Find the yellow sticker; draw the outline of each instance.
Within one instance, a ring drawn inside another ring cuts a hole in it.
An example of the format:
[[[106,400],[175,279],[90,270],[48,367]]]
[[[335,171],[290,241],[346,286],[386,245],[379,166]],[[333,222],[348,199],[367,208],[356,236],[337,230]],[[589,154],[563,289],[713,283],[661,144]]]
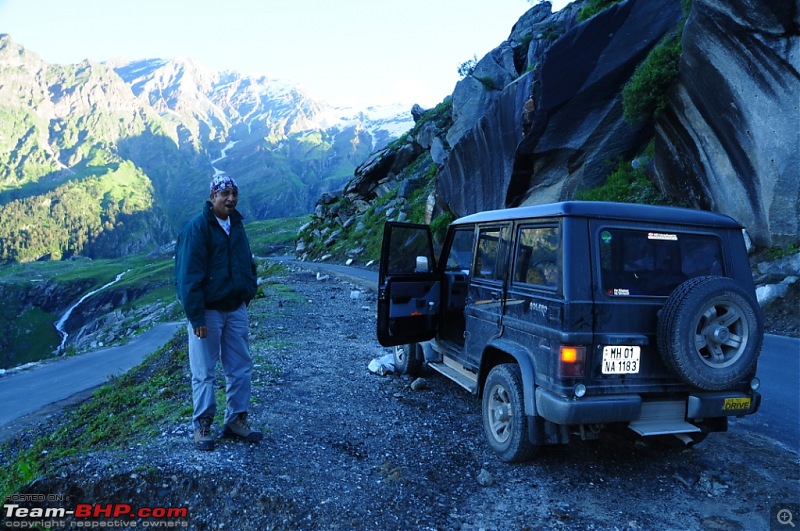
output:
[[[750,398],[724,398],[723,411],[734,411],[747,410],[750,408],[751,400]]]

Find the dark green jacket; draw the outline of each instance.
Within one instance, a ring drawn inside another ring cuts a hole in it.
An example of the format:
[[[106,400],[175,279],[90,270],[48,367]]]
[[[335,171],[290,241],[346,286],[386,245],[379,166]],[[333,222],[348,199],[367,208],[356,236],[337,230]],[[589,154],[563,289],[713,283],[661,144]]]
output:
[[[242,221],[242,215],[236,210],[230,217],[231,221],[230,237],[226,234],[214,216],[211,202],[207,200],[204,210],[185,225],[178,238],[176,246],[175,280],[178,297],[193,328],[205,325],[205,309],[232,311],[243,303],[249,303],[255,295],[257,286],[256,267]]]

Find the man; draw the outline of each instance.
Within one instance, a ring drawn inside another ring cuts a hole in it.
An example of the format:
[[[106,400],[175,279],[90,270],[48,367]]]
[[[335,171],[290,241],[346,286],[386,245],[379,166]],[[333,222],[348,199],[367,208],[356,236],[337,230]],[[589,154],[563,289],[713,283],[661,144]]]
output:
[[[248,427],[247,412],[250,399],[252,362],[249,350],[247,305],[257,292],[256,268],[242,221],[243,217],[236,209],[238,201],[238,187],[231,177],[217,174],[211,182],[210,199],[202,212],[185,225],[179,236],[176,247],[175,277],[178,296],[188,320],[189,346],[189,359],[192,376],[194,443],[199,450],[213,450],[214,444],[211,429],[216,411],[215,389],[214,384],[216,363],[220,360],[226,376],[226,408],[224,418],[223,436],[254,442],[261,441],[263,434]]]

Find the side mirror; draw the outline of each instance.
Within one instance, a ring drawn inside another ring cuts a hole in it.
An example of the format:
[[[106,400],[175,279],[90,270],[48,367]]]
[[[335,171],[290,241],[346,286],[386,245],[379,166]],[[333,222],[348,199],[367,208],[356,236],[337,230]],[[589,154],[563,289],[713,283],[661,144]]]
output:
[[[415,266],[415,273],[425,273],[430,272],[428,262],[428,258],[424,256],[417,256]]]

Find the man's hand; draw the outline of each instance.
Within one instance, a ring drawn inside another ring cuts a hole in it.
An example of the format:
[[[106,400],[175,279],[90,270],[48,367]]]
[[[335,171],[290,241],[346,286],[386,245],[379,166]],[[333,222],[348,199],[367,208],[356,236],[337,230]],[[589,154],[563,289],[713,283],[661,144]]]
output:
[[[207,327],[205,326],[194,327],[194,334],[200,339],[206,338],[208,334]]]

